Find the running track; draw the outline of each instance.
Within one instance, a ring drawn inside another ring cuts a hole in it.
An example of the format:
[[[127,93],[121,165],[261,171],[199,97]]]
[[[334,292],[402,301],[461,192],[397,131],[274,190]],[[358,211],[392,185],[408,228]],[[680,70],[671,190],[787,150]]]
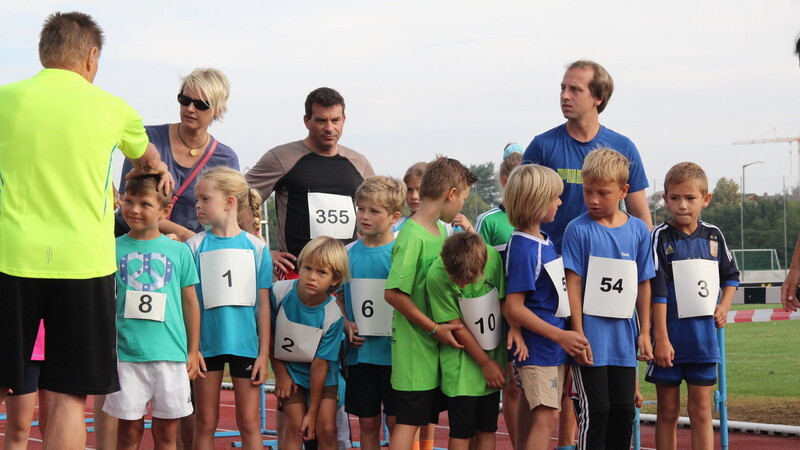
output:
[[[768,449],[800,449],[800,438],[792,438],[761,435],[753,435],[738,433],[730,433],[729,438],[730,448],[743,450]],[[219,430],[224,431],[236,430],[233,401],[233,391],[223,390],[222,394]],[[447,419],[446,414],[442,414],[440,422],[436,435],[436,447],[447,448]],[[502,414],[499,419],[499,429],[497,435],[497,450],[511,449],[510,443],[503,420]],[[654,449],[654,430],[652,426],[642,426],[641,430],[642,440],[641,449]],[[268,429],[275,429],[275,419],[274,415],[275,399],[273,395],[268,395]],[[686,429],[679,429],[679,449],[690,448],[690,431]],[[38,429],[34,427],[29,443],[28,449],[42,449],[41,438]],[[231,448],[231,443],[238,440],[237,438],[217,438],[217,449]],[[141,448],[152,448],[152,441],[149,436],[149,430],[145,430],[145,439],[142,443]],[[358,437],[357,420],[351,419],[353,439],[357,441]],[[94,448],[94,434],[89,432],[87,440],[87,448]],[[0,421],[0,443],[5,435],[5,421]],[[86,417],[92,418],[91,400],[87,402]],[[0,412],[5,413],[5,406],[1,405]],[[717,436],[717,448],[719,448],[719,437]],[[555,438],[553,442],[553,449],[556,445]]]

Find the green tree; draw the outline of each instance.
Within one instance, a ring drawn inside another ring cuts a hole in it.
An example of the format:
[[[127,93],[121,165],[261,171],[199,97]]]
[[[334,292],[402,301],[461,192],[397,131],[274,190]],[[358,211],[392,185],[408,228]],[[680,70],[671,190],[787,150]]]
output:
[[[479,195],[473,190],[468,197],[463,206],[461,212],[470,222],[474,226],[477,220],[477,216],[491,208],[491,205],[487,204],[480,195]]]
[[[738,206],[740,202],[739,185],[734,180],[724,177],[719,179],[713,192],[713,199],[710,207],[718,207],[732,205]]]
[[[493,162],[487,162],[482,164],[472,165],[468,167],[471,172],[476,175],[478,179],[472,188],[472,192],[478,195],[486,205],[495,205],[499,203],[500,197],[500,186],[499,181],[496,175],[494,164]]]

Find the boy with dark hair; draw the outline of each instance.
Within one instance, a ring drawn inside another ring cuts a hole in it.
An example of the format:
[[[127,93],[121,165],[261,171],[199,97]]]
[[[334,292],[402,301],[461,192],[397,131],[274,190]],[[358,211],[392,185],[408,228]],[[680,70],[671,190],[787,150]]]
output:
[[[471,232],[462,232],[449,237],[445,242],[440,257],[435,260],[427,273],[426,285],[434,321],[438,323],[465,326],[453,331],[454,338],[464,347],[442,346],[439,351],[440,367],[442,375],[441,390],[448,399],[448,413],[450,424],[448,449],[469,449],[471,439],[475,437],[475,448],[479,450],[494,449],[501,388],[506,384],[507,352],[504,343],[500,300],[505,296],[505,279],[500,255],[494,248],[487,246],[479,235]]]
[[[642,360],[652,360],[652,345],[650,339],[650,279],[654,277],[649,230],[644,222],[619,210],[619,202],[626,197],[629,187],[627,183],[629,162],[622,154],[610,149],[598,149],[589,153],[582,168],[583,195],[588,211],[570,222],[565,232],[562,249],[571,314],[570,319],[571,329],[585,336],[589,342],[588,348],[575,354],[574,383],[578,393],[576,409],[579,425],[579,448],[629,449],[631,440],[636,390],[637,340]],[[638,313],[638,326],[634,311]]]
[[[716,226],[700,221],[701,212],[711,201],[706,174],[698,165],[690,162],[683,162],[672,167],[666,175],[664,186],[664,199],[672,218],[654,229],[652,235],[656,275],[652,282],[652,312],[655,343],[654,360],[650,362],[645,379],[655,384],[658,399],[656,429],[656,443],[658,448],[676,448],[676,429],[681,410],[680,385],[685,379],[688,389],[688,411],[691,422],[693,448],[712,449],[714,441],[713,436],[711,399],[720,357],[716,328],[724,327],[733,297],[739,282],[739,271],[721,232]],[[721,300],[716,303],[721,290]]]
[[[451,222],[460,211],[477,178],[457,160],[439,156],[426,168],[420,189],[421,205],[416,214],[406,222],[396,239],[392,254],[392,264],[386,286],[385,299],[394,309],[392,344],[392,381],[397,409],[397,424],[391,436],[390,449],[411,449],[416,430],[421,426],[437,422],[442,402],[437,341],[461,348],[451,332],[462,327],[452,324],[438,324],[432,320],[425,287],[426,272],[441,250],[447,234],[443,225],[438,221]],[[420,444],[430,446],[433,441]]]
[[[165,218],[171,209],[170,198],[157,189],[158,176],[143,176],[128,180],[121,209],[130,231],[117,239],[117,337],[118,366],[121,390],[107,396],[103,411],[119,419],[117,442],[118,448],[139,448],[144,428],[144,416],[149,402],[153,416],[153,437],[157,445],[175,447],[177,419],[193,413],[189,381],[198,375],[200,312],[194,285],[199,281],[191,251],[182,243],[167,238],[158,229],[159,220]]]

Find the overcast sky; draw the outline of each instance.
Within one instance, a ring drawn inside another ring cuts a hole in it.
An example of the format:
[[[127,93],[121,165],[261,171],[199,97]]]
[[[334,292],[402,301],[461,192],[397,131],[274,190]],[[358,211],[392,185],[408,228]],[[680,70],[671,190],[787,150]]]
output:
[[[304,96],[319,85],[337,88],[347,100],[347,119],[341,143],[366,154],[377,173],[401,176],[410,164],[442,153],[466,163],[499,162],[504,144],[511,141],[527,145],[533,137],[563,122],[557,100],[565,63],[584,58],[600,61],[614,78],[616,89],[600,123],[633,139],[641,152],[653,193],[654,178],[659,190],[668,167],[680,161],[691,160],[705,167],[713,185],[720,176],[740,181],[743,164],[764,160],[747,169],[747,192],[780,192],[784,175],[789,187],[798,181],[797,144],[790,144],[730,145],[737,140],[800,136],[800,69],[792,48],[800,29],[799,1],[673,1],[669,2],[593,1],[245,1],[183,2],[140,0],[133,2],[0,0],[0,85],[32,76],[41,69],[37,53],[38,32],[45,17],[53,11],[79,10],[91,14],[105,30],[106,40],[96,84],[130,102],[148,125],[178,121],[178,77],[197,67],[216,67],[227,73],[233,89],[224,121],[212,125],[211,133],[238,152],[242,167],[253,165],[268,148],[306,136],[302,121]]]

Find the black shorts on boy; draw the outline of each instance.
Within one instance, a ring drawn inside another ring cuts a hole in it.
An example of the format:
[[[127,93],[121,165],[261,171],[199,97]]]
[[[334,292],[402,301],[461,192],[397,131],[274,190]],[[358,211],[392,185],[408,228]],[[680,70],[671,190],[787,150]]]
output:
[[[385,366],[372,364],[360,363],[356,365],[347,366],[347,378],[345,398],[345,411],[361,418],[368,418],[377,416],[381,414],[381,405],[383,405],[383,413],[389,416],[396,415],[396,408],[394,398],[394,391],[391,386],[391,366]]]
[[[460,396],[448,398],[448,415],[450,427],[449,437],[457,439],[469,439],[475,436],[477,431],[489,433],[495,433],[498,427],[497,423],[499,414],[500,391],[483,396]]]
[[[432,423],[438,423],[439,413],[447,409],[447,398],[441,391],[439,387],[425,391],[404,391],[394,390],[394,396],[396,408],[396,423],[399,424],[415,426],[422,426]]]

